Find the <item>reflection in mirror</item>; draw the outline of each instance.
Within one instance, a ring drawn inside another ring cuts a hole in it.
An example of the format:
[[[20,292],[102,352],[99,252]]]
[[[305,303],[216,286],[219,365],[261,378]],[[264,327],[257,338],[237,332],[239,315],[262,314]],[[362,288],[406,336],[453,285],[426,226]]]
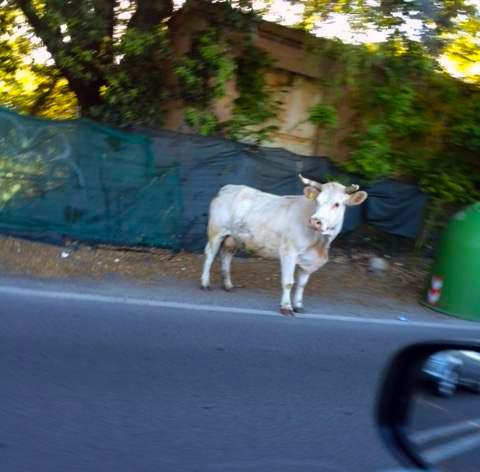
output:
[[[415,373],[415,388],[409,411],[409,420],[406,434],[417,454],[438,471],[478,472],[480,468],[480,353],[472,351],[448,350],[435,353],[425,360]]]

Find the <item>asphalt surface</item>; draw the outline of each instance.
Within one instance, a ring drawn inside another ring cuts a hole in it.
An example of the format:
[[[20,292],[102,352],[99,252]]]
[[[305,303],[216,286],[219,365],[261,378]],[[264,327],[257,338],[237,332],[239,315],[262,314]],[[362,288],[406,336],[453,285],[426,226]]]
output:
[[[29,283],[16,281],[17,290],[3,279],[0,294],[0,470],[12,472],[137,471],[247,472],[376,471],[397,468],[399,464],[381,442],[372,416],[380,375],[389,357],[403,345],[423,339],[479,338],[480,331],[470,324],[445,326],[386,323],[350,318],[311,317],[291,319],[236,306],[236,311],[189,307],[184,303],[172,304],[129,302],[119,298],[75,297],[71,287],[48,285],[28,291]]]

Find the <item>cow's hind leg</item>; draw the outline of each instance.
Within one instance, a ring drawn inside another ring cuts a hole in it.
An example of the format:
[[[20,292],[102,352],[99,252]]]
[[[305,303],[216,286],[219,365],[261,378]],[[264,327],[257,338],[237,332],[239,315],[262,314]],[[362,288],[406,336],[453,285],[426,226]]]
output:
[[[227,236],[223,241],[220,254],[221,260],[221,268],[223,288],[227,291],[233,290],[234,286],[231,279],[231,264],[235,251],[236,247],[234,239],[230,236]]]
[[[281,255],[280,262],[281,260],[282,284],[282,294],[281,307],[280,311],[282,315],[289,316],[294,316],[294,314],[291,302],[291,292],[294,282],[294,276],[296,261],[296,255],[291,253],[286,253]]]
[[[303,301],[304,289],[310,277],[311,273],[306,271],[300,267],[299,269],[297,279],[296,287],[294,297],[293,310],[298,313],[304,313],[304,308]]]
[[[216,235],[210,238],[205,248],[205,257],[202,275],[201,280],[201,289],[210,289],[210,273],[211,267],[223,241],[224,235]]]

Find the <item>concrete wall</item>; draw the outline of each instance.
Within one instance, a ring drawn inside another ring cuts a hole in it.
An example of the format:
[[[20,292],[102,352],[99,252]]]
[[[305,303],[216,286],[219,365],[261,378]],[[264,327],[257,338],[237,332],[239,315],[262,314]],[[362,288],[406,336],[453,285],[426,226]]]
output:
[[[279,128],[264,145],[274,147],[280,147],[302,155],[329,155],[336,160],[342,160],[348,155],[348,149],[343,140],[351,132],[347,125],[353,116],[347,102],[340,105],[339,129],[328,135],[307,121],[310,107],[322,102],[323,94],[319,81],[323,74],[328,73],[327,67],[322,68],[321,61],[310,49],[315,41],[327,41],[315,38],[301,31],[287,28],[273,23],[262,21],[257,24],[256,39],[256,46],[265,50],[274,61],[274,65],[268,72],[266,77],[268,85],[272,88],[275,99],[281,103],[277,119],[275,123]],[[197,11],[180,12],[171,19],[170,27],[174,56],[180,57],[189,51],[192,35],[207,27],[211,12],[202,14]],[[183,121],[183,111],[186,105],[179,98],[168,103],[165,125],[167,129],[186,132],[190,131]],[[234,100],[238,96],[234,79],[227,86],[227,95],[212,105],[212,110],[221,121],[227,121],[231,116]],[[175,87],[175,80],[172,76],[172,87]]]

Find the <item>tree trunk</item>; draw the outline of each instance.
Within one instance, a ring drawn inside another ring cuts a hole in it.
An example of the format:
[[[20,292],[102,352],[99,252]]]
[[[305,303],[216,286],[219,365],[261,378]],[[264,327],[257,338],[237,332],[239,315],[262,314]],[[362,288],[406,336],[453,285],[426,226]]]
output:
[[[67,77],[71,90],[75,93],[80,109],[80,115],[85,118],[98,119],[100,118],[100,108],[103,104],[103,101],[100,95],[100,88],[103,84],[99,82],[97,83],[87,83]]]
[[[427,214],[424,223],[423,227],[416,241],[415,245],[415,249],[419,252],[423,248],[428,241],[431,235],[433,230],[438,223],[438,217],[440,214],[443,207],[443,202],[438,199],[433,199],[427,207]]]

